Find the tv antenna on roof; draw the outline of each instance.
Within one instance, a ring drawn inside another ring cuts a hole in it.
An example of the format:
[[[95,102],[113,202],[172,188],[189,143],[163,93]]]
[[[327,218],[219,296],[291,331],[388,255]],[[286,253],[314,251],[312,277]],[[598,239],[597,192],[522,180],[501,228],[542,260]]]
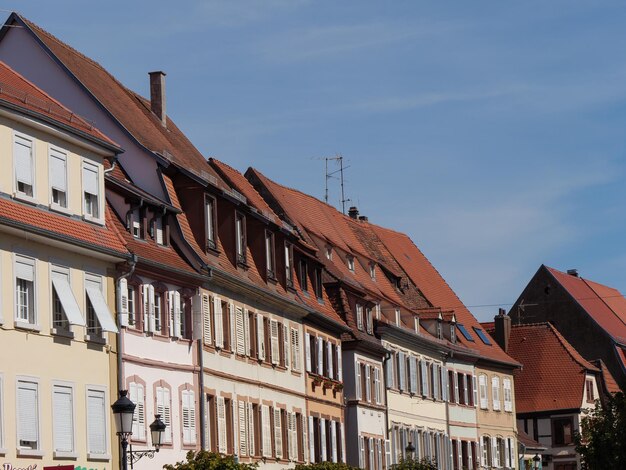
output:
[[[345,198],[344,187],[344,169],[350,168],[349,166],[343,167],[343,156],[338,154],[334,157],[325,157],[325,202],[328,203],[329,197],[328,184],[328,180],[332,178],[336,178],[334,175],[338,173],[340,174],[341,196],[342,212],[345,216],[345,203],[351,200]],[[339,169],[333,171],[329,171],[328,165],[329,161],[336,161],[339,165]]]

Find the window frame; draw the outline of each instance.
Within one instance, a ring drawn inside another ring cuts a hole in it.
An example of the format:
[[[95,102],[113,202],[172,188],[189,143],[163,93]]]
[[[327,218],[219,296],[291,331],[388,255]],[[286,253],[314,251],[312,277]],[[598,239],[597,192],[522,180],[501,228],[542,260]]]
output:
[[[70,451],[59,451],[56,449],[55,438],[56,432],[55,425],[58,421],[55,410],[57,409],[53,406],[52,413],[53,420],[52,421],[52,434],[53,454],[54,458],[74,458],[78,457],[76,445],[76,402],[75,398],[76,396],[74,384],[70,382],[53,380],[52,383],[52,402],[54,405],[54,399],[55,389],[58,387],[68,388],[71,392],[71,419],[72,421],[71,428],[72,450]]]
[[[574,420],[573,416],[560,416],[556,417],[551,417],[552,444],[553,447],[562,447],[571,446],[575,444],[574,439],[575,428],[574,427]],[[565,433],[563,429],[563,443],[557,442],[557,434],[556,430],[559,422],[566,422],[571,425],[570,438],[570,442],[566,443],[565,440]]]
[[[89,283],[98,283],[101,293],[106,300],[106,282],[104,282],[104,276],[93,272],[84,271],[83,280],[84,310],[85,314],[85,338],[87,341],[105,343],[106,341],[106,335],[104,330],[93,305],[92,304],[87,291],[87,287]],[[95,330],[96,334],[90,332],[91,327],[89,325],[89,307],[90,305],[95,320],[99,326]]]
[[[298,264],[300,277],[299,276],[300,287],[303,292],[308,294],[308,264],[306,259],[300,259]]]
[[[71,274],[71,268],[57,264],[49,263],[49,282],[51,295],[50,298],[50,315],[52,328],[51,329],[53,334],[69,336],[73,337],[72,325],[70,323],[61,301],[55,288],[53,282],[53,275],[65,275],[70,286],[72,281]],[[61,305],[62,313],[65,317],[66,328],[56,326],[55,313],[55,294],[57,297],[58,301]]]
[[[217,202],[215,198],[205,193],[204,202],[204,222],[206,245],[206,250],[217,250],[217,238],[216,234],[217,226]]]
[[[294,288],[294,267],[293,244],[286,240],[284,245],[285,267],[285,282],[287,288]]]
[[[37,271],[38,261],[35,257],[24,255],[20,253],[13,253],[13,289],[14,323],[17,328],[36,330],[40,330],[38,310],[39,302],[37,275]],[[26,264],[32,266],[32,281],[24,280],[32,283],[32,296],[29,295],[29,302],[32,306],[32,312],[28,313],[29,318],[26,320],[21,319],[19,315],[18,296],[18,284],[17,280],[23,278],[18,278],[17,273],[17,263]]]
[[[322,269],[318,267],[314,267],[315,285],[315,294],[318,301],[323,301],[323,290],[322,273]]]
[[[104,201],[101,182],[102,182],[101,173],[102,173],[101,166],[83,157],[81,164],[81,184],[82,196],[81,198],[83,219],[88,221],[95,222],[102,224],[104,223]],[[87,208],[87,199],[86,194],[94,195],[92,193],[88,193],[85,189],[85,170],[90,171],[95,171],[96,175],[96,181],[98,194],[95,195],[97,199],[96,200],[97,214],[95,215],[88,213]]]
[[[246,225],[246,218],[244,214],[239,211],[235,211],[235,251],[236,261],[237,265],[247,266],[247,248]]]
[[[275,234],[270,230],[265,229],[265,235],[264,240],[265,250],[266,272],[267,278],[274,280],[276,279],[276,267],[275,244]]]
[[[39,378],[30,376],[16,376],[15,381],[15,389],[16,393],[15,397],[16,401],[16,440],[17,456],[30,456],[35,457],[44,455],[44,451],[42,449],[42,445],[41,400],[41,386]],[[37,405],[36,403],[37,437],[37,447],[33,449],[30,448],[20,447],[20,424],[21,420],[19,418],[19,395],[20,383],[30,383],[35,384]]]
[[[36,202],[37,195],[36,174],[37,176],[36,157],[36,139],[24,133],[13,130],[12,139],[13,174],[13,194],[14,198],[26,201],[32,203]],[[17,173],[16,157],[16,153],[15,149],[19,138],[30,142],[31,168],[31,194],[30,195],[19,190],[19,185]]]
[[[111,461],[110,427],[110,423],[108,411],[109,409],[108,390],[107,386],[87,384],[85,387],[85,413],[86,431],[85,436],[86,440],[87,460],[90,461]],[[103,419],[105,428],[104,431],[104,442],[105,452],[101,454],[93,452],[90,448],[89,435],[89,421],[90,417],[89,410],[89,401],[88,399],[90,391],[102,393],[104,401],[104,410]]]
[[[48,187],[49,191],[48,195],[49,199],[49,206],[52,210],[65,213],[70,213],[69,207],[70,195],[68,156],[69,152],[57,146],[49,144],[48,149]],[[52,159],[57,157],[53,156],[53,151],[63,156],[65,175],[65,204],[64,206],[54,202],[51,170],[52,168]]]
[[[348,270],[353,273],[355,272],[355,257],[349,254],[346,257]]]

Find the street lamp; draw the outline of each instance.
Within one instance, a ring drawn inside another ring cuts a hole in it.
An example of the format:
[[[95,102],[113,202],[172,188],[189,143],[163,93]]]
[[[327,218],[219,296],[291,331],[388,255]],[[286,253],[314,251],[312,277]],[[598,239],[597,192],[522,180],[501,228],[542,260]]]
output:
[[[541,457],[537,454],[533,457],[533,466],[535,470],[539,470],[539,465],[541,461]]]
[[[128,440],[132,434],[132,426],[134,411],[136,406],[127,396],[127,390],[121,390],[119,393],[120,396],[116,402],[111,405],[117,434],[120,437],[122,450],[122,470],[127,470],[129,462],[131,469],[134,468],[134,463],[145,456],[153,459],[155,452],[159,451],[162,443],[162,439],[166,426],[157,414],[153,423],[149,426],[154,449],[138,451],[132,451],[132,444],[129,451],[127,451],[129,444]]]
[[[415,450],[416,450],[411,441],[409,441],[409,442],[405,449],[406,452],[409,457],[409,458],[413,459]]]

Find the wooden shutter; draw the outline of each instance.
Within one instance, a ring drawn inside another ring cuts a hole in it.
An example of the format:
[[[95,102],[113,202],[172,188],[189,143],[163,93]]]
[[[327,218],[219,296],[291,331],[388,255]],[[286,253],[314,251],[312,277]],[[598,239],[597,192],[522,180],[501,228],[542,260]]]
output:
[[[244,456],[248,456],[248,438],[247,431],[246,408],[246,403],[242,401],[238,401],[238,413],[239,435],[239,455]]]
[[[399,352],[397,358],[398,356],[398,387],[400,391],[406,391],[406,357],[404,352]]]
[[[385,383],[387,388],[393,388],[394,384],[393,381],[393,371],[395,363],[395,353],[391,352],[389,357],[385,364]]]
[[[222,303],[220,297],[213,297],[214,317],[215,339],[215,348],[224,348],[224,333],[223,318]]]
[[[362,306],[358,304],[356,304],[356,319],[357,327],[359,330],[363,330],[363,323],[362,310]]]
[[[148,285],[148,331],[150,332],[154,332],[156,328],[155,307],[155,293],[154,286]]]
[[[319,427],[321,446],[321,459],[324,463],[327,459],[327,451],[326,428],[326,420],[323,418],[319,418]]]
[[[361,368],[360,363],[355,360],[355,381],[356,379],[355,385],[356,397],[358,400],[362,399],[361,380]]]
[[[143,385],[134,382],[130,384],[129,389],[130,400],[136,404],[133,421],[132,433],[134,438],[140,440],[146,440],[145,415],[145,404],[144,389]]]
[[[340,427],[341,445],[341,460],[344,464],[346,461],[345,449],[346,447],[345,432],[344,425],[343,423],[340,423]]]
[[[327,363],[328,365],[326,373],[327,377],[332,378],[334,378],[333,350],[333,346],[331,342],[327,340],[326,345],[326,349]]]
[[[337,462],[337,422],[335,421],[330,421],[331,440],[331,454],[332,462]]]
[[[237,340],[235,330],[235,308],[233,303],[228,303],[228,323],[230,327],[229,334],[229,349],[234,352],[236,348],[236,342]]]
[[[248,436],[248,448],[250,456],[256,456],[255,433],[255,422],[254,407],[252,403],[247,403],[247,414]]]
[[[441,399],[440,392],[440,381],[439,383],[440,375],[440,371],[439,373],[440,366],[437,364],[433,364],[432,367],[433,367],[432,371],[433,385],[433,398],[436,399]]]
[[[163,435],[163,442],[170,443],[172,439],[171,428],[172,430],[171,420],[170,390],[163,387],[156,387],[156,414],[160,415],[162,420],[167,427],[166,428]]]
[[[191,390],[183,390],[181,394],[182,409],[183,439],[183,444],[195,444],[196,440],[196,431],[195,408],[195,393]]]
[[[337,357],[337,380],[341,382],[343,381],[342,362],[342,351],[341,344],[338,344],[336,349]]]
[[[271,435],[270,410],[269,406],[265,405],[261,405],[262,439],[262,456],[267,457],[272,457],[271,439]]]
[[[128,292],[128,284],[126,278],[120,278],[118,284],[118,294],[120,301],[120,320],[119,318],[120,325],[125,327],[129,325]]]
[[[317,336],[316,340],[317,348],[316,347],[317,357],[317,371],[316,369],[317,374],[322,375],[324,374],[323,367],[323,353],[324,355],[323,346],[323,339]]]
[[[309,448],[309,459],[310,463],[315,463],[315,454],[314,423],[314,419],[311,415],[308,418],[308,426]]]
[[[385,439],[385,466],[388,470],[390,468],[392,464],[391,459],[391,444],[389,439]],[[417,448],[417,446],[415,443],[415,447]],[[416,456],[417,458],[417,453]]]
[[[236,307],[235,314],[235,326],[236,348],[236,353],[243,356],[246,355],[245,327],[244,326],[245,322],[243,309],[240,307]]]
[[[279,354],[280,350],[279,345],[279,325],[277,321],[271,318],[270,323],[270,354],[271,364],[275,365],[279,364]]]
[[[512,412],[512,393],[511,380],[508,378],[504,378],[503,380],[504,396],[504,410],[508,412]]]
[[[380,387],[380,373],[379,368],[375,367],[373,368],[374,374],[374,391],[375,403],[377,404],[381,404]]]
[[[368,364],[365,367],[365,375],[366,397],[366,401],[369,402],[371,401],[371,368]]]
[[[417,362],[417,358],[413,356],[409,357],[410,386],[410,394],[418,394],[418,383]]]
[[[290,368],[290,331],[289,326],[285,323],[283,326],[283,360],[285,368]]]
[[[306,362],[306,371],[310,373],[312,369],[311,364],[311,346],[310,335],[307,331],[305,334],[305,340]]]
[[[218,452],[223,454],[227,454],[227,425],[226,410],[225,401],[224,397],[217,397],[217,420],[218,442]]]
[[[212,345],[211,317],[210,308],[210,299],[207,293],[193,297],[192,305],[194,312],[194,316],[202,318],[203,336],[203,343],[207,345]]]
[[[500,409],[500,395],[499,378],[497,377],[492,377],[492,391],[493,409],[497,411],[501,410]]]
[[[172,299],[173,301],[173,324],[173,336],[176,338],[182,338],[182,318],[181,299],[179,291],[173,291]]]
[[[263,315],[257,313],[256,317],[257,333],[257,352],[259,360],[265,360],[266,358],[265,344],[264,335],[264,320]]]
[[[359,445],[359,468],[365,468],[365,448],[364,437],[359,435],[358,439]]]
[[[310,440],[310,436],[308,433],[307,418],[305,415],[301,415],[302,437],[302,458],[305,462],[307,460],[306,457],[308,446],[307,438],[308,436]]]
[[[281,409],[278,408],[274,408],[274,432],[275,454],[276,458],[278,459],[282,458],[283,454],[282,424],[281,417]]]
[[[248,309],[244,309],[243,312],[244,336],[244,347],[246,356],[251,356],[252,346],[251,342],[250,329],[250,314]]]
[[[291,327],[291,354],[292,368],[297,371],[301,370],[300,369],[300,352],[299,335],[299,331],[295,328]]]
[[[447,368],[442,366],[440,369],[441,380],[441,384],[442,400],[444,401],[448,401],[448,391],[449,393],[448,384],[448,370]]]

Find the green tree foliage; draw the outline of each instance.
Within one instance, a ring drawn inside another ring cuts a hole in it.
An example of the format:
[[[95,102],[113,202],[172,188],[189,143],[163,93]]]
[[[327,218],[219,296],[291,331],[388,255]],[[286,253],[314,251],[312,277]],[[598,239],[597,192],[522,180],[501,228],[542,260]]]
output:
[[[391,466],[391,470],[437,470],[437,466],[435,462],[425,458],[420,460],[412,458],[408,458],[400,460],[400,462]]]
[[[216,453],[204,451],[200,451],[196,453],[193,451],[189,451],[186,456],[186,461],[177,463],[173,465],[169,464],[163,466],[164,470],[257,470],[258,464],[249,464],[237,462],[234,456],[226,456]]]
[[[358,468],[350,466],[344,463],[322,462],[321,463],[303,464],[296,465],[294,470],[358,470]]]
[[[581,456],[583,468],[591,470],[599,469],[606,470],[621,470],[626,468],[626,396],[620,392],[609,399],[604,406],[597,400],[595,408],[586,413],[581,422],[581,430],[575,435],[576,449]]]

